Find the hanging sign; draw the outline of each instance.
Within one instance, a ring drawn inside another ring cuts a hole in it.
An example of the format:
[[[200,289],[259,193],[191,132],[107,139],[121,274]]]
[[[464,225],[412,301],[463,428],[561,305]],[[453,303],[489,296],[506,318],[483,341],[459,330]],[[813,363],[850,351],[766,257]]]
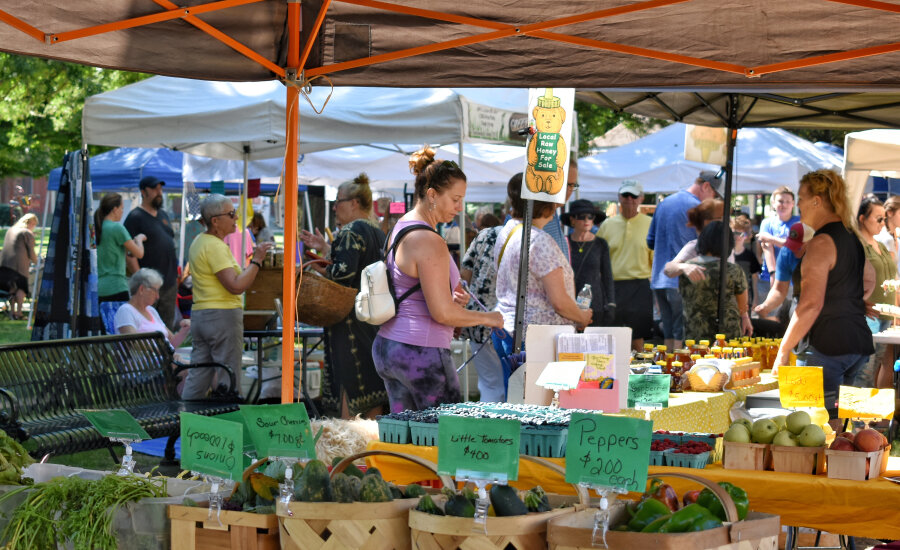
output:
[[[240,405],[240,411],[244,418],[258,456],[264,457],[316,458],[315,443],[305,405],[301,402],[275,405]]]
[[[597,486],[618,488],[630,491],[643,491],[646,486],[650,456],[652,421],[633,418],[584,413],[573,413],[570,419],[566,449],[566,483],[586,483]]]
[[[668,406],[669,393],[671,381],[671,375],[647,374],[628,374],[627,408],[634,408],[638,406],[646,406],[664,408]]]
[[[727,162],[727,129],[720,127],[707,127],[687,124],[685,128],[685,145],[684,156],[686,160],[721,166],[725,166]]]
[[[518,476],[521,423],[515,420],[490,418],[472,418],[450,415],[443,415],[439,419],[438,473],[461,478],[495,480],[517,480]]]
[[[102,436],[112,439],[118,439],[132,441],[139,441],[151,439],[149,435],[129,412],[123,409],[92,410],[88,409],[75,409],[80,413],[99,431]]]
[[[217,418],[182,412],[180,416],[181,428],[181,465],[186,469],[237,481],[243,477],[243,431],[239,424]]]
[[[574,118],[574,88],[536,88],[529,91],[529,110],[531,114],[531,125],[535,132],[528,141],[523,183],[521,193],[521,198],[557,203],[565,203],[570,155],[577,154],[578,142],[572,143],[572,130]]]
[[[895,389],[859,388],[841,385],[839,389],[838,418],[868,418],[889,419],[893,417],[895,406]]]
[[[779,395],[782,407],[787,408],[814,407],[825,407],[823,377],[823,367],[801,366],[780,366],[778,370]]]

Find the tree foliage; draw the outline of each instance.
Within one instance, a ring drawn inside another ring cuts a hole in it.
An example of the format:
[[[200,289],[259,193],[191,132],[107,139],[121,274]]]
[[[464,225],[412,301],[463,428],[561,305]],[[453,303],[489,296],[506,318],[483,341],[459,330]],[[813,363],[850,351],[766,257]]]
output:
[[[81,147],[81,121],[84,102],[87,97],[144,79],[150,75],[110,70],[40,58],[0,53],[0,135],[5,146],[0,147],[0,177],[22,175],[42,176],[61,163],[64,152]]]
[[[643,117],[624,112],[617,112],[611,109],[577,99],[575,100],[575,109],[578,115],[579,147],[579,156],[584,156],[590,154],[590,141],[597,137],[601,136],[622,122],[629,129],[642,136],[647,135],[654,126],[667,126],[670,122]]]

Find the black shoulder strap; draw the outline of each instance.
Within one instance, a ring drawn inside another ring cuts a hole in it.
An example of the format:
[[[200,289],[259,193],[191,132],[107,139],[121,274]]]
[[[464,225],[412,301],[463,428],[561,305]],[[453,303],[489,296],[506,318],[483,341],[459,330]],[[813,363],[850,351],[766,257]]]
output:
[[[385,240],[386,249],[384,255],[384,261],[387,262],[388,256],[393,252],[396,256],[396,250],[402,238],[412,231],[419,230],[428,230],[437,233],[434,229],[427,225],[423,224],[415,224],[403,228],[397,234],[392,243],[389,237]],[[397,298],[391,272],[388,269],[388,284],[391,294],[394,298],[395,304],[395,309],[399,307],[399,304],[415,292],[421,289],[421,284],[419,281],[409,289],[401,296]],[[388,242],[391,245],[388,247]]]

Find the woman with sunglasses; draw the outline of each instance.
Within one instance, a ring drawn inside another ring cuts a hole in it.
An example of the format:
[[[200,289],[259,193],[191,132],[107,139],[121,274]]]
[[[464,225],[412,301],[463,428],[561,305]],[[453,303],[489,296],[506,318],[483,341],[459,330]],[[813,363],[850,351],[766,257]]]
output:
[[[395,316],[381,326],[371,348],[376,370],[384,381],[392,412],[423,409],[441,404],[461,401],[461,392],[455,366],[450,351],[454,328],[481,325],[494,328],[502,327],[502,316],[496,312],[478,312],[464,309],[470,298],[460,283],[459,269],[452,262],[446,243],[435,230],[437,223],[449,223],[462,211],[466,188],[466,177],[457,164],[451,161],[436,161],[434,150],[427,146],[410,157],[410,169],[416,175],[414,192],[415,206],[398,221],[388,239],[388,245],[392,247],[395,236],[408,227],[418,228],[408,231],[393,251],[384,260],[394,286],[395,297],[408,296],[398,304]]]
[[[612,326],[615,310],[615,303],[612,272],[609,247],[606,241],[593,233],[593,228],[601,223],[605,218],[588,199],[579,199],[572,202],[567,213],[561,216],[562,223],[572,228],[573,232],[568,237],[576,291],[582,289],[586,283],[591,286],[592,298],[591,308],[593,312],[591,326]]]
[[[874,304],[895,304],[893,290],[885,291],[881,286],[885,280],[897,278],[897,267],[889,249],[875,238],[884,229],[885,209],[881,201],[874,195],[869,195],[863,198],[857,213],[857,222],[859,233],[864,245],[866,260],[874,267],[876,276],[875,285],[868,301]],[[875,377],[884,359],[886,344],[878,344],[868,363],[857,373],[854,384],[859,387],[874,387]],[[882,332],[890,325],[891,317],[881,316],[877,319],[865,318],[872,333]]]
[[[194,239],[189,251],[189,260],[193,282],[193,298],[191,332],[192,338],[192,363],[221,363],[231,368],[235,374],[238,389],[240,384],[243,338],[243,307],[242,294],[253,284],[268,250],[272,247],[272,243],[261,243],[254,248],[250,262],[244,269],[239,266],[223,238],[237,230],[236,211],[230,199],[220,194],[211,194],[201,201],[200,210],[206,231]],[[203,398],[213,388],[217,369],[191,369],[187,375],[181,397],[187,400]]]

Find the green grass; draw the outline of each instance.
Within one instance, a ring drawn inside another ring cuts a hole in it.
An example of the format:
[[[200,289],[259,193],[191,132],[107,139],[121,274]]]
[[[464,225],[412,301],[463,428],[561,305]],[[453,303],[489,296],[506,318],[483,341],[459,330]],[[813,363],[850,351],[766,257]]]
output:
[[[27,320],[18,321],[10,319],[6,313],[0,313],[0,344],[5,344],[26,342],[31,340],[31,332],[27,327]]]

